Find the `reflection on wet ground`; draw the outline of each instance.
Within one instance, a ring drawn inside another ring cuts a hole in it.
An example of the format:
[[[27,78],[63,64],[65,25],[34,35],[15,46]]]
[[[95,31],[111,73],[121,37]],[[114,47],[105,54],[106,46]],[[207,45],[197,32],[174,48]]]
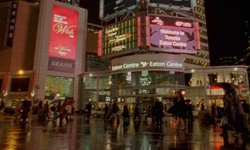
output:
[[[74,120],[67,124],[65,123],[58,127],[58,123],[54,124],[50,121],[42,122],[37,121],[35,116],[32,116],[27,124],[22,124],[18,121],[16,121],[11,117],[4,117],[0,114],[0,149],[7,150],[85,150],[161,150],[168,150],[166,149],[175,150],[185,149],[192,150],[212,150],[220,149],[224,150],[233,149],[250,149],[249,138],[243,138],[239,136],[235,136],[231,133],[227,141],[220,136],[221,130],[217,125],[211,125],[199,124],[198,119],[194,121],[192,126],[190,126],[184,131],[175,131],[175,122],[173,118],[169,117],[164,117],[164,122],[162,126],[155,126],[149,123],[142,121],[136,121],[132,120],[125,122],[121,119],[120,122],[112,123],[106,122],[100,118],[92,118],[89,120],[84,120],[82,116],[74,116]]]

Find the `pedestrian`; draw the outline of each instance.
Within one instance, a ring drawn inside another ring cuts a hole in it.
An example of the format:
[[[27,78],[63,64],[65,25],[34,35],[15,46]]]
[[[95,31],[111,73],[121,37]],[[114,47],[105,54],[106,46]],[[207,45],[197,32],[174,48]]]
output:
[[[243,99],[244,100],[240,100],[242,101],[242,105],[244,113],[244,122],[247,126],[248,123],[247,123],[249,119],[249,112],[250,114],[249,104],[245,102],[247,101]]]
[[[141,118],[139,114],[139,105],[137,104],[135,104],[134,113],[134,120],[136,120],[136,118],[139,118],[140,121]]]
[[[171,107],[170,107],[173,114],[174,115],[175,115],[177,120],[176,123],[176,131],[179,127],[183,132],[186,128],[185,122],[186,114],[186,107],[184,98],[182,94],[181,95],[181,91],[177,91],[176,90],[175,95],[173,102],[174,104],[171,109]],[[181,126],[181,127],[178,126],[182,125]],[[172,110],[173,109],[175,110]]]
[[[67,105],[67,101],[64,101],[61,108],[60,122],[61,125],[64,118],[66,121],[66,123],[68,123],[68,119],[66,107]]]
[[[39,101],[38,106],[37,114],[39,122],[40,121],[44,121],[44,112],[43,105],[42,101]]]
[[[154,109],[156,110],[154,110],[155,118],[154,116],[155,120],[154,121],[156,125],[161,125],[163,123],[162,119],[164,115],[163,110],[163,104],[158,100],[160,99],[156,99],[155,102],[154,106],[155,105]]]
[[[49,104],[47,100],[44,105],[44,115],[45,119],[48,118],[48,120],[52,120],[51,119],[49,115],[50,110],[49,109]]]
[[[193,117],[193,107],[191,101],[192,100],[186,100],[186,104],[187,114],[188,125],[191,125],[192,126],[194,120]]]
[[[108,104],[105,104],[104,111],[104,118],[105,120],[108,119],[107,117],[109,109]]]
[[[119,122],[119,116],[118,115],[119,109],[117,101],[114,101],[111,109],[111,115],[109,119],[110,122],[112,119],[113,119],[118,122]]]
[[[20,114],[20,111],[22,103],[21,100],[17,99],[15,105],[15,119],[17,119],[19,114]]]
[[[27,99],[25,99],[22,104],[21,109],[22,110],[21,115],[20,121],[25,123],[28,122],[28,117],[30,116],[28,116],[30,109],[30,105]]]
[[[67,104],[66,107],[67,112],[67,116],[68,120],[72,121],[70,120],[72,120],[72,107],[73,109],[72,104]]]
[[[86,116],[88,120],[89,119],[91,115],[92,106],[90,102],[87,103],[89,104],[86,104],[84,111],[84,119]]]
[[[147,115],[145,117],[145,122],[152,123],[153,117],[153,109],[152,104],[148,104],[147,111]]]
[[[123,107],[123,113],[122,114],[124,121],[129,121],[130,117],[129,111],[128,108],[128,104],[125,104]]]
[[[222,87],[224,91],[225,95],[224,93],[223,102],[224,106],[223,117],[226,118],[221,120],[226,120],[226,123],[222,126],[222,132],[221,136],[222,136],[225,138],[229,137],[228,136],[228,130],[233,130],[237,132],[235,133],[241,133],[246,134],[247,132],[247,131],[244,125],[244,113],[243,108],[241,104],[237,95],[236,96],[236,91],[234,88],[233,89],[229,83],[223,83]]]

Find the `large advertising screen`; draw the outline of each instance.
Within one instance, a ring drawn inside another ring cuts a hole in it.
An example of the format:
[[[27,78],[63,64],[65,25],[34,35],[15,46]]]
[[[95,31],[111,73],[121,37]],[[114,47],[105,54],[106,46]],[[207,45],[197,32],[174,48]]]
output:
[[[178,9],[185,10],[187,11],[196,6],[196,0],[150,0],[149,6],[153,7],[157,7],[173,9],[177,10]]]
[[[137,48],[137,39],[138,41],[137,33],[138,29],[137,28],[137,18],[131,18],[131,19],[121,22],[114,24],[110,26],[105,27],[102,31],[102,50],[101,54],[102,56],[107,55],[119,53],[123,52]]]
[[[78,19],[79,15],[77,11],[67,8],[55,5],[53,7],[52,16],[52,20],[50,28],[50,33],[49,52],[48,50],[49,58],[49,70],[59,71],[66,72],[74,72],[74,65],[76,56],[76,52],[78,24]]]
[[[106,20],[112,18],[113,18],[124,13],[132,10],[135,9],[137,4],[138,0],[101,0],[100,3],[100,18]]]
[[[150,49],[156,51],[172,52],[179,53],[196,53],[196,46],[195,33],[193,24],[193,20],[184,18],[167,17],[159,16],[151,16],[147,19],[149,22],[149,34],[148,32],[149,43]]]

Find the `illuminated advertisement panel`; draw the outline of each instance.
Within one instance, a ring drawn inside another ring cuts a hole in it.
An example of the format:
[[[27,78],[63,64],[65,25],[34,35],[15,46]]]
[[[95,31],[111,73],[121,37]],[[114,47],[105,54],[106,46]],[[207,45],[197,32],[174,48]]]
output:
[[[185,10],[187,11],[196,6],[196,0],[150,0],[149,6],[153,7],[157,7],[173,9],[177,10],[178,9]]]
[[[121,22],[115,24],[104,28],[102,34],[102,56],[112,54],[124,52],[128,50],[131,50],[137,48],[137,18],[134,18]]]
[[[72,69],[74,72],[74,65],[75,67],[76,49],[77,42],[78,20],[78,15],[79,17],[78,11],[55,5],[53,7],[52,16],[52,20],[50,30],[50,36],[49,49],[48,53],[50,58],[49,59],[49,70],[68,72],[72,72]]]
[[[193,20],[184,18],[179,18],[156,16],[150,16],[148,20],[149,20],[150,28],[149,38],[151,50],[168,52],[183,53],[196,53],[196,46],[195,33],[193,24]]]
[[[118,15],[120,15],[124,13],[132,10],[136,8],[137,2],[139,0],[101,0],[100,3],[100,18],[104,19],[105,20],[116,17]]]

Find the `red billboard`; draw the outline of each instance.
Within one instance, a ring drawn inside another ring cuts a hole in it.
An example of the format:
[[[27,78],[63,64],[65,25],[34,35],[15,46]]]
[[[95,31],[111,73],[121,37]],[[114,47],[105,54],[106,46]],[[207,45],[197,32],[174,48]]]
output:
[[[73,73],[74,71],[75,62],[76,56],[76,51],[78,27],[78,23],[79,13],[78,11],[63,7],[55,5],[53,5],[52,18],[52,20],[50,28],[50,38],[48,55],[49,55],[48,69],[50,70],[62,72],[66,72]]]
[[[52,16],[52,20],[50,28],[50,35],[49,52],[49,56],[52,57],[75,60],[76,56],[77,35],[78,27],[78,19],[79,15],[77,11],[67,8],[55,5],[53,7]]]

